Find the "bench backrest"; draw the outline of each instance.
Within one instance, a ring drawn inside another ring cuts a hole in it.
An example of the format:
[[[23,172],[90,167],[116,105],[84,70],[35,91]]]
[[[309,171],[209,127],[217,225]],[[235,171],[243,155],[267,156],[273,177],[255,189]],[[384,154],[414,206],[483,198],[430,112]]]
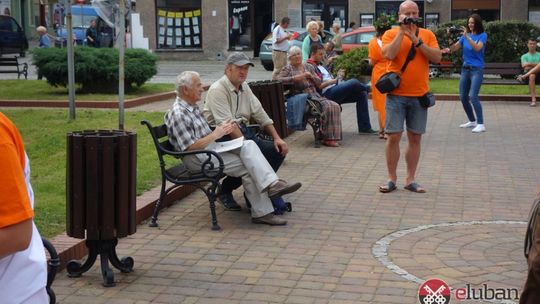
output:
[[[156,149],[162,170],[165,170],[165,166],[164,155],[168,154],[167,151],[174,151],[174,147],[172,145],[169,141],[168,136],[168,130],[166,125],[162,124],[154,127],[150,122],[144,120],[140,122],[148,127],[151,136]]]
[[[513,63],[485,63],[484,74],[490,74],[511,75],[518,75],[522,73],[522,68],[520,63],[516,62],[511,62]]]

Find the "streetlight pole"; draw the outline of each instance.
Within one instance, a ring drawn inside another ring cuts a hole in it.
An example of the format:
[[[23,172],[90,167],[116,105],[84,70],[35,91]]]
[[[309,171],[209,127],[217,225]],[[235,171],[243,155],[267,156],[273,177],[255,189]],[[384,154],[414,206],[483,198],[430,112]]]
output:
[[[76,119],[75,101],[75,89],[74,82],[75,84],[74,69],[74,51],[72,39],[73,35],[72,11],[71,8],[71,0],[66,1],[66,10],[67,32],[66,42],[67,46],[67,52],[68,74],[68,81],[69,103],[69,114],[68,118],[70,122]]]
[[[125,0],[119,0],[119,18],[120,18],[118,38],[119,60],[119,88],[118,92],[119,106],[119,129],[124,131],[124,87],[125,83],[124,70],[125,60],[124,62],[125,46],[125,15],[126,11]]]

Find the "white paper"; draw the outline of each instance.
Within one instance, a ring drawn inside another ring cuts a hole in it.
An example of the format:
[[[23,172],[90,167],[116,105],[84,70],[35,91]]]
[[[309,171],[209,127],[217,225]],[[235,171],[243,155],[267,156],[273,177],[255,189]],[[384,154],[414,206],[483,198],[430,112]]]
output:
[[[167,40],[165,41],[167,41],[167,45],[171,46],[172,44],[172,37],[167,36]]]
[[[194,45],[199,45],[200,43],[199,36],[195,36],[193,37],[194,43]]]
[[[176,28],[175,31],[176,36],[182,36],[181,28]]]
[[[191,46],[191,41],[190,37],[186,37],[184,41],[186,42],[184,44],[187,46]]]
[[[193,26],[193,33],[195,34],[199,34],[199,29],[198,25],[194,25],[196,26]]]
[[[193,17],[192,20],[192,25],[198,25],[198,17]]]
[[[173,29],[171,28],[167,28],[167,34],[168,36],[172,36],[173,34]]]
[[[176,46],[181,46],[182,44],[182,37],[176,37]]]
[[[188,36],[191,35],[190,27],[184,27],[184,35]]]
[[[181,26],[181,19],[180,18],[176,18],[175,22],[176,26]]]
[[[213,148],[214,151],[220,153],[236,149],[242,146],[243,144],[244,137],[240,137],[235,139],[227,141],[220,142],[216,142]]]
[[[174,25],[173,24],[173,19],[171,18],[167,18],[167,24],[170,26]]]
[[[165,33],[165,27],[159,27],[159,33],[160,35],[164,35]]]
[[[160,25],[164,25],[165,23],[165,18],[163,17],[159,17],[159,23]]]
[[[189,26],[190,24],[189,23],[189,19],[191,18],[183,18],[183,25],[185,26]]]
[[[164,44],[164,36],[159,36],[159,44],[162,45]]]

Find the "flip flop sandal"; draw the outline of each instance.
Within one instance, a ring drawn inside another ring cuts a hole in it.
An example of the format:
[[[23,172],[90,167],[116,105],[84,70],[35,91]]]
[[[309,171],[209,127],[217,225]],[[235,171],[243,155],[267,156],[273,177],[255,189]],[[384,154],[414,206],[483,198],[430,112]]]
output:
[[[414,182],[408,185],[404,186],[404,189],[417,193],[424,193],[427,191],[421,187],[418,183]]]
[[[530,107],[536,107],[536,102],[531,102],[530,105]]]
[[[379,186],[379,191],[382,193],[389,193],[397,189],[395,182],[391,181],[388,181],[387,184],[386,184]]]

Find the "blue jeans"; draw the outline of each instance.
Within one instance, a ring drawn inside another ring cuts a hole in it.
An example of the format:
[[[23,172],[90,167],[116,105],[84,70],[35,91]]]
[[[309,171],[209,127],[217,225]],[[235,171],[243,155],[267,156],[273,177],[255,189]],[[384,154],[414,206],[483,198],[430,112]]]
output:
[[[356,111],[358,131],[365,131],[371,129],[371,126],[367,101],[367,86],[356,79],[351,79],[340,83],[328,89],[321,95],[339,104],[352,103],[356,103]]]
[[[308,96],[308,93],[302,93],[300,94],[294,95],[287,98],[287,112],[286,110],[287,124],[288,128],[296,130],[305,130],[303,122],[304,113]]]
[[[463,67],[461,71],[461,75],[459,87],[460,93],[460,98],[465,112],[468,118],[468,120],[472,122],[475,121],[479,124],[484,124],[483,118],[482,107],[478,97],[480,89],[483,79],[483,68],[477,67]],[[474,113],[472,112],[474,107]]]

